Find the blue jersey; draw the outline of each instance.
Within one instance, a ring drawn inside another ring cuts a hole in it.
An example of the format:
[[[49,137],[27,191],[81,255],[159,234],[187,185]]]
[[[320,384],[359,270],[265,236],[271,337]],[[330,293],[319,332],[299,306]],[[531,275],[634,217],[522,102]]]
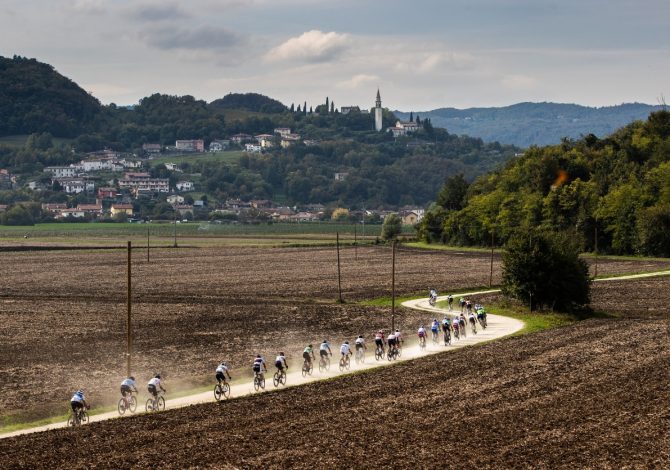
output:
[[[436,321],[434,321],[431,326],[431,330],[433,331],[437,331],[439,328],[439,323]]]

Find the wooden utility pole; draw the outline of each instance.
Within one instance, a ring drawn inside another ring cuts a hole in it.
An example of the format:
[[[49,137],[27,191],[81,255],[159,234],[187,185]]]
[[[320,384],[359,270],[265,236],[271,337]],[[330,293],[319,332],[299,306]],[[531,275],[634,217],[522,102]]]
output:
[[[490,270],[489,287],[492,287],[493,271],[494,248],[495,240],[495,228],[492,229],[491,240],[491,245],[490,266]]]
[[[391,328],[391,332],[395,332],[395,267],[396,245],[396,240],[393,240],[392,245],[392,301],[391,318],[392,324]]]
[[[175,206],[174,209],[174,236],[173,247],[176,248],[177,248],[177,210]]]
[[[336,232],[336,236],[337,258],[338,280],[338,288],[339,296],[338,301],[339,303],[343,303],[341,284],[341,279],[340,258],[339,237],[339,232]]]
[[[131,241],[127,241],[127,246],[127,354],[126,352],[127,360],[127,377],[131,376],[131,362],[132,344],[131,321],[131,309],[132,305],[131,288],[131,251],[132,253]]]
[[[355,260],[357,260],[357,223],[355,223],[354,226],[354,238],[355,256]]]
[[[594,237],[595,247],[595,267],[594,278],[598,276],[598,232],[597,225],[594,229],[595,233]]]
[[[147,226],[147,263],[151,262],[150,261],[150,230],[148,224]]]

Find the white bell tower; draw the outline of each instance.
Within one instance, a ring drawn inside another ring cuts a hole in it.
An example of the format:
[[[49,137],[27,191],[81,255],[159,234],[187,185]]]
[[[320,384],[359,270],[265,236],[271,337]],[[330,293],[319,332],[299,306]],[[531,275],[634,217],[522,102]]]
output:
[[[381,99],[379,90],[378,88],[376,99],[374,112],[375,114],[375,130],[379,132],[380,131],[382,130],[382,112]]]

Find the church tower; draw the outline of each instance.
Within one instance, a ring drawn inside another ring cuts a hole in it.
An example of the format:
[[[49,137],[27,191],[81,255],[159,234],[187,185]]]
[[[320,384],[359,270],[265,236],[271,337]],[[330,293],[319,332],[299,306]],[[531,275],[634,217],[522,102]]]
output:
[[[379,132],[380,131],[382,130],[382,112],[381,99],[379,90],[378,88],[376,99],[374,111],[375,117],[375,130]]]

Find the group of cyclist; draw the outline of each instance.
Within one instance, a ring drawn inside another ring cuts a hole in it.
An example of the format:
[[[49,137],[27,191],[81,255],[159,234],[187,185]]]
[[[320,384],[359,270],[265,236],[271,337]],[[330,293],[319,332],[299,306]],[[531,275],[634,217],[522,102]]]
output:
[[[483,328],[487,327],[486,318],[487,314],[484,306],[473,302],[469,299],[461,297],[458,303],[461,311],[450,318],[446,314],[441,322],[434,318],[430,325],[430,330],[435,341],[441,329],[444,336],[445,345],[450,343],[452,334],[455,338],[466,337],[466,326],[468,322],[475,334],[477,323]],[[378,353],[385,355],[387,351],[397,353],[404,342],[404,338],[399,329],[391,330],[387,337],[381,328],[373,334],[375,345]],[[134,376],[130,376],[122,381],[120,389],[123,400],[128,400],[132,393],[138,393],[137,386]],[[220,385],[231,380],[230,366],[223,360],[216,368],[215,373],[216,382]],[[161,382],[161,374],[155,374],[147,384],[147,392],[156,400],[159,391],[166,392]],[[84,408],[89,409],[90,405],[86,402],[84,390],[80,389],[71,398],[71,407],[74,413]],[[263,379],[268,369],[265,359],[258,353],[254,358],[252,368],[254,377],[259,376]],[[304,349],[302,355],[305,365],[311,368],[313,362],[315,358],[313,345],[309,344]],[[289,368],[285,354],[282,350],[276,357],[274,364],[278,371],[286,372]],[[332,356],[331,346],[326,338],[319,346],[319,356],[324,360]],[[340,346],[341,360],[347,360],[352,354],[350,343],[347,339]],[[359,335],[354,342],[355,348],[362,356],[367,348],[363,335]],[[425,327],[421,325],[417,332],[420,345],[425,346],[428,333]],[[436,289],[430,289],[429,301],[432,306],[437,302],[437,293]],[[451,294],[447,296],[448,311],[452,312],[454,298]]]

